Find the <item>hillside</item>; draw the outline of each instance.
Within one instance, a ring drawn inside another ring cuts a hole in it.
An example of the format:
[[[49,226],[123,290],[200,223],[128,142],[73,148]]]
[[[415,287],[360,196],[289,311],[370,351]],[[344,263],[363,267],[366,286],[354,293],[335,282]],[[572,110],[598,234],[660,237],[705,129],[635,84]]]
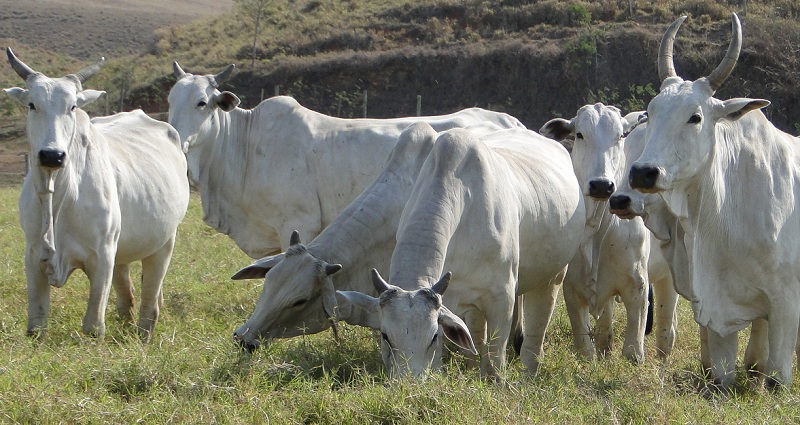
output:
[[[506,0],[498,2],[445,0],[408,2],[401,0],[301,0],[284,3],[273,2],[256,44],[256,57],[252,64],[252,21],[232,12],[182,25],[168,25],[152,32],[150,41],[139,42],[140,52],[113,57],[89,86],[108,91],[108,97],[91,108],[90,113],[103,113],[140,107],[149,112],[165,112],[167,93],[172,85],[171,62],[177,59],[188,72],[215,73],[234,62],[238,69],[223,88],[237,93],[248,108],[276,92],[292,95],[307,107],[336,116],[354,117],[363,115],[363,91],[368,93],[368,117],[414,115],[418,95],[422,97],[423,114],[446,113],[474,105],[510,113],[535,130],[552,116],[571,116],[583,103],[601,101],[617,105],[625,110],[642,109],[659,88],[655,63],[659,39],[667,24],[682,13],[690,16],[679,33],[675,55],[678,73],[692,80],[708,73],[718,63],[730,38],[730,11],[743,14],[744,45],[737,69],[716,95],[720,98],[743,96],[766,98],[773,102],[765,111],[779,128],[797,135],[800,124],[800,60],[800,4],[790,0],[749,1],[746,16],[739,1],[605,1]],[[75,52],[53,40],[55,53],[47,51],[47,41],[27,44],[18,39],[11,42],[23,59],[47,73],[73,72],[102,54],[103,45]],[[0,83],[19,85],[18,78],[6,67],[0,67]],[[0,115],[18,116],[19,110],[0,98]],[[169,0],[170,10],[197,11],[197,7],[175,8],[182,0]],[[57,5],[70,0],[44,2]],[[73,31],[74,38],[84,31]]]

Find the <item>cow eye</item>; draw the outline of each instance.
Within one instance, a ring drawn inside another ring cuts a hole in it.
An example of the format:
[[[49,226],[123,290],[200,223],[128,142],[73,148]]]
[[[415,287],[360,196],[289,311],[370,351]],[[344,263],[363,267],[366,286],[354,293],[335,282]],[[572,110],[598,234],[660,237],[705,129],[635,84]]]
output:
[[[688,121],[689,124],[697,124],[701,122],[701,117],[699,114],[695,114],[691,116]]]
[[[206,106],[207,104],[207,102],[203,101],[199,101],[197,105],[197,106],[201,108]]]
[[[582,139],[585,137],[581,134],[583,133],[578,132],[577,134],[576,132],[576,138],[581,139]]]
[[[297,301],[292,305],[293,309],[294,307],[298,307],[304,305],[309,300],[305,299],[301,299]]]
[[[77,108],[77,106],[76,105],[72,105],[70,109],[73,113]]]
[[[29,110],[36,110],[36,109],[33,103],[30,103],[28,104]]]

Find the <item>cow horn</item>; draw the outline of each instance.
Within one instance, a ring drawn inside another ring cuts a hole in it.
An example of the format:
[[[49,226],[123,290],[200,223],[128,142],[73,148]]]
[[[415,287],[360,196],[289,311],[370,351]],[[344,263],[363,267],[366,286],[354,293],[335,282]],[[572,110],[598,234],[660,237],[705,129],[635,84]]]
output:
[[[433,291],[440,295],[443,295],[449,284],[452,276],[452,272],[448,272],[442,276],[439,281],[434,284],[432,288]]]
[[[714,71],[705,78],[713,90],[716,91],[728,77],[731,73],[738,59],[739,54],[741,50],[742,38],[740,20],[736,14],[732,12],[732,38],[727,51],[722,61]]]
[[[81,83],[85,82],[87,80],[99,71],[106,60],[102,56],[98,62],[83,69],[74,75],[76,76]]]
[[[214,76],[214,80],[219,84],[221,83],[230,76],[235,67],[235,64],[230,64],[226,69],[219,73]]]
[[[677,76],[674,66],[673,59],[673,44],[675,40],[677,32],[681,24],[686,20],[687,16],[681,16],[670,25],[662,37],[661,44],[659,49],[658,64],[658,69],[659,77],[662,82],[668,78]]]
[[[23,80],[27,80],[28,76],[38,73],[17,58],[10,47],[6,48],[8,59],[10,64],[14,70]]]
[[[180,66],[177,61],[173,61],[172,68],[173,66],[173,73],[176,79],[179,79],[185,75],[186,75],[186,73]]]
[[[384,280],[377,270],[373,268],[371,271],[373,285],[379,295],[381,294],[390,288],[389,284]]]

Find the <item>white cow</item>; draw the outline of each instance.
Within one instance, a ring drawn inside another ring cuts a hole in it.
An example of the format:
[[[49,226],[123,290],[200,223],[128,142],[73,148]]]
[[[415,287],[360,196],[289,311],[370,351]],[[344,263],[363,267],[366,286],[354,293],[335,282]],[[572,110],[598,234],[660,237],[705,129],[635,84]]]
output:
[[[295,228],[299,230],[303,240],[311,240],[366,188],[380,172],[400,133],[409,125],[418,121],[428,122],[436,131],[487,121],[511,128],[524,126],[510,115],[473,108],[445,116],[389,119],[343,119],[331,117],[306,109],[288,96],[271,97],[250,111],[238,108],[240,101],[232,92],[218,90],[218,85],[232,72],[233,64],[218,75],[193,75],[185,72],[174,62],[174,71],[177,81],[169,95],[169,121],[180,133],[188,161],[190,181],[200,190],[204,212],[204,221],[219,232],[229,235],[244,252],[254,258],[277,254],[288,247],[288,237]]]
[[[581,107],[574,118],[567,120],[560,118],[550,120],[540,129],[540,133],[560,141],[569,136],[576,138],[571,152],[573,168],[584,193],[587,214],[584,247],[572,262],[564,283],[564,296],[573,330],[573,340],[576,351],[587,358],[593,357],[594,351],[590,326],[590,314],[598,318],[594,338],[598,355],[605,356],[612,348],[612,327],[615,298],[619,295],[627,311],[627,323],[622,355],[636,362],[643,361],[644,354],[645,318],[648,306],[648,291],[651,283],[659,300],[656,352],[662,357],[670,354],[673,348],[676,328],[675,315],[677,296],[673,288],[668,267],[659,251],[651,252],[651,236],[641,219],[621,220],[608,211],[607,200],[623,177],[628,132],[637,125],[641,112],[634,112],[623,117],[618,108],[599,103]]]
[[[28,335],[40,335],[44,332],[50,307],[50,286],[62,287],[74,269],[83,269],[90,281],[88,308],[81,327],[85,333],[102,338],[105,332],[105,312],[112,282],[117,294],[116,308],[124,320],[132,323],[134,305],[133,286],[129,277],[129,262],[142,260],[142,291],[138,327],[145,341],[149,340],[158,318],[162,285],[172,254],[177,228],[187,209],[189,198],[186,161],[181,151],[177,132],[167,124],[149,118],[141,110],[92,120],[80,107],[95,100],[105,92],[82,89],[82,82],[98,71],[102,62],[66,77],[53,79],[33,70],[16,58],[11,49],[7,49],[8,59],[17,74],[26,81],[26,89],[11,88],[4,91],[27,108],[27,131],[30,145],[31,168],[24,181],[19,204],[21,222],[26,238],[25,260],[28,290]]]
[[[402,214],[389,274],[390,289],[376,298],[356,292],[339,292],[338,300],[356,305],[378,318],[383,336],[381,347],[387,369],[391,375],[422,374],[429,368],[441,341],[436,335],[437,322],[456,343],[470,349],[464,327],[464,322],[481,355],[482,376],[496,377],[505,364],[505,355],[516,295],[523,295],[524,339],[520,356],[523,364],[534,373],[538,368],[544,336],[568,261],[574,256],[580,242],[585,220],[583,200],[566,151],[560,144],[527,130],[507,129],[479,137],[461,129],[453,129],[439,136],[419,175]],[[445,269],[453,271],[453,280],[444,298],[445,308],[436,300],[443,284],[434,286]],[[419,322],[424,316],[428,325]]]
[[[684,239],[685,234],[677,218],[669,210],[663,199],[657,193],[644,193],[633,190],[630,186],[628,179],[620,179],[618,189],[609,199],[609,208],[610,212],[624,219],[642,218],[646,227],[651,231],[651,255],[661,255],[668,264],[674,289],[686,299],[691,301],[695,298],[689,280],[691,276],[689,268],[689,261]],[[767,353],[767,322],[762,319],[753,321],[750,338],[744,357],[745,365],[748,371],[754,372],[758,375],[763,375]],[[642,124],[625,139],[625,163],[623,169],[628,170],[636,159],[640,156],[644,148],[646,124]],[[705,327],[699,326],[701,362],[704,370],[711,371],[711,360],[708,348],[707,331]],[[657,332],[669,332],[665,326],[669,323],[666,316],[659,315],[657,322],[659,326]],[[655,300],[662,300],[661,295]]]
[[[353,324],[368,325],[369,317],[360,310],[342,306],[336,311],[335,290],[354,290],[371,293],[373,287],[368,273],[370,267],[388,268],[402,211],[421,168],[438,135],[428,123],[416,123],[408,127],[400,136],[383,171],[367,189],[355,200],[327,227],[307,245],[300,244],[299,235],[295,233],[286,252],[261,259],[238,272],[232,279],[265,278],[263,290],[249,319],[234,332],[234,338],[250,350],[271,339],[319,332],[329,327],[331,317]],[[469,131],[480,134],[501,129],[493,123],[470,127]]]
[[[644,152],[631,167],[629,176],[632,187],[643,192],[660,194],[685,231],[691,276],[692,306],[696,322],[708,328],[708,338],[714,381],[727,389],[734,381],[738,331],[756,319],[768,319],[769,356],[766,365],[769,386],[792,383],[792,361],[800,318],[800,216],[797,206],[800,188],[800,147],[797,139],[775,128],[759,110],[769,104],[767,100],[739,98],[722,101],[712,97],[735,66],[741,47],[741,26],[735,13],[732,17],[733,36],[725,57],[712,74],[694,81],[686,81],[676,75],[672,59],[672,47],[677,29],[686,17],[677,19],[664,34],[659,54],[658,68],[662,81],[661,90],[648,106],[649,119]]]

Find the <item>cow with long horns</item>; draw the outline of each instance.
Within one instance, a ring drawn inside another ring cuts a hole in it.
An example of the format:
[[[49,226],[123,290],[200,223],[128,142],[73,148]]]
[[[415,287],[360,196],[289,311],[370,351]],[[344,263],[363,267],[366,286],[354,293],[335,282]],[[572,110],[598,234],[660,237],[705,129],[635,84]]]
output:
[[[7,54],[11,66],[26,83],[26,88],[9,88],[4,91],[27,108],[27,130],[30,147],[30,170],[24,181],[19,203],[20,221],[26,237],[25,265],[28,291],[28,335],[42,337],[49,313],[51,286],[62,287],[74,269],[83,269],[90,282],[88,307],[82,325],[84,333],[102,338],[105,332],[105,312],[112,284],[117,294],[116,307],[123,320],[133,323],[134,307],[133,287],[129,275],[129,262],[142,260],[142,283],[138,327],[144,341],[149,340],[158,318],[163,280],[172,255],[177,228],[187,209],[189,197],[186,161],[181,151],[177,132],[171,126],[148,117],[140,110],[91,120],[81,107],[97,99],[105,92],[83,89],[81,84],[99,70],[103,60],[77,73],[54,79],[35,71],[18,59],[9,47]]]
[[[800,318],[800,147],[797,139],[775,128],[760,110],[770,104],[766,100],[742,98],[719,100],[712,96],[731,73],[737,61],[742,41],[740,21],[734,13],[732,17],[732,40],[721,64],[709,75],[694,81],[687,81],[677,76],[672,60],[673,44],[678,28],[686,17],[681,17],[670,26],[663,37],[659,53],[658,68],[662,83],[660,92],[648,106],[649,120],[642,155],[630,166],[629,179],[632,187],[642,192],[660,194],[685,231],[685,240],[689,259],[692,306],[696,322],[708,328],[708,339],[714,382],[727,389],[734,382],[737,348],[737,332],[759,318],[768,319],[769,352],[766,368],[768,386],[792,383],[792,361]]]

